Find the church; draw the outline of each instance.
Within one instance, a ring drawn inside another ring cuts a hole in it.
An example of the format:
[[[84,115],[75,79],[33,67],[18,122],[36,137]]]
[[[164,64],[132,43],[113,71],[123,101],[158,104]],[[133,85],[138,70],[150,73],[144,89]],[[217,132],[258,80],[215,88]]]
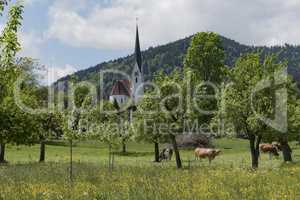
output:
[[[143,75],[142,56],[140,45],[139,34],[138,25],[136,28],[136,33],[135,50],[134,54],[135,60],[135,64],[133,68],[131,76],[131,80],[117,80],[113,85],[111,93],[109,99],[111,103],[117,102],[120,107],[122,107],[122,105],[127,104],[129,100],[132,100],[133,105],[137,104],[144,93],[144,88],[143,83],[144,79]]]

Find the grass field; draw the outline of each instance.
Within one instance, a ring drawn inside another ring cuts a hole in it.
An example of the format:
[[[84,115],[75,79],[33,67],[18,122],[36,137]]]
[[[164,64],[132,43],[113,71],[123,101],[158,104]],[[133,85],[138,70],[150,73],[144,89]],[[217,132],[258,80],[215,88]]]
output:
[[[175,160],[158,164],[153,163],[153,145],[130,143],[128,147],[128,155],[115,154],[114,171],[109,171],[107,165],[108,153],[105,145],[94,142],[85,142],[77,143],[74,148],[74,182],[70,183],[68,170],[69,148],[61,144],[47,145],[46,157],[47,162],[43,164],[36,163],[39,153],[39,146],[26,147],[7,146],[7,158],[9,165],[0,166],[0,199],[68,199],[77,200],[128,199],[179,199],[254,199],[300,199],[300,147],[293,143],[293,156],[295,163],[282,165],[282,157],[270,161],[268,155],[262,155],[259,170],[253,172],[250,168],[250,158],[247,141],[232,139],[222,139],[214,141],[216,147],[222,149],[223,153],[209,165],[207,161],[195,161],[193,151],[181,151],[184,169],[180,170],[175,169]]]

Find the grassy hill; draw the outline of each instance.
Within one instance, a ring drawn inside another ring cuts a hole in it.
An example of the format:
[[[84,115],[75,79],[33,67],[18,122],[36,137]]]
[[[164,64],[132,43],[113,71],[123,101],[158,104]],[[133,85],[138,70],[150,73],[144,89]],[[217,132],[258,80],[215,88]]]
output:
[[[151,80],[156,71],[161,70],[161,69],[168,73],[177,68],[183,68],[183,61],[191,40],[192,36],[186,38],[164,45],[156,47],[151,47],[145,51],[142,51],[145,76],[147,80]],[[296,46],[290,45],[269,47],[263,46],[249,46],[241,44],[235,41],[221,36],[225,52],[225,65],[232,67],[238,57],[246,53],[256,51],[261,51],[263,54],[274,53],[278,54],[281,61],[287,60],[289,64],[288,70],[290,74],[292,74],[296,81],[300,84],[300,46]],[[131,73],[131,70],[134,65],[134,56],[133,55],[102,63],[90,68],[76,72],[75,75],[78,81],[89,81],[95,84],[99,87],[99,71],[107,69],[112,69],[121,70],[127,73]],[[105,89],[104,94],[108,94],[111,88],[113,81],[119,77],[108,77],[104,80],[105,84]],[[70,78],[70,76],[59,79],[58,82],[64,82]]]

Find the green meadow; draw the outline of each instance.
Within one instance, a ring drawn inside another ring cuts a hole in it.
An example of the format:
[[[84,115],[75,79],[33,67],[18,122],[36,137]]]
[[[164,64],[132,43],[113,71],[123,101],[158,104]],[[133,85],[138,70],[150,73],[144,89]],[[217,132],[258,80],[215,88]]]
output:
[[[0,166],[0,199],[6,200],[11,199],[64,199],[77,200],[128,199],[181,199],[275,199],[300,199],[300,147],[296,143],[292,143],[294,163],[283,164],[282,157],[269,159],[269,155],[263,153],[260,159],[260,168],[254,172],[250,166],[250,155],[247,141],[235,139],[219,139],[214,141],[214,145],[222,150],[222,154],[209,165],[208,160],[195,161],[193,150],[181,150],[184,168],[180,170],[176,169],[174,158],[170,161],[159,163],[153,163],[153,148],[151,144],[142,144],[132,143],[128,144],[128,154],[120,154],[115,148],[113,170],[108,170],[108,151],[106,145],[95,142],[76,142],[73,149],[73,181],[71,182],[69,176],[69,148],[65,142],[53,142],[47,145],[46,157],[47,163],[37,163],[39,152],[39,146],[7,146],[7,158],[9,164]]]

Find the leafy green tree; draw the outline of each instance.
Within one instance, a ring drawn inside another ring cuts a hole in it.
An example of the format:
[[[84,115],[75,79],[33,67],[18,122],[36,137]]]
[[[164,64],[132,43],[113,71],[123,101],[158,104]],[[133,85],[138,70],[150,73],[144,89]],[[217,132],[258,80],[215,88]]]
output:
[[[0,12],[1,14],[0,15],[2,15],[3,10],[4,12],[5,6],[7,6],[8,2],[7,0],[0,0]]]
[[[22,83],[15,84],[14,95],[10,95],[5,97],[2,103],[3,106],[1,111],[7,114],[4,118],[3,127],[3,131],[6,135],[2,135],[7,138],[7,142],[19,145],[20,144],[30,145],[35,143],[37,137],[40,132],[41,128],[41,124],[39,122],[39,116],[28,112],[27,108],[33,109],[38,108],[38,98],[36,95],[36,90],[38,86],[33,71],[34,67],[31,59],[29,58],[22,58],[17,60],[16,67],[18,76],[22,77]],[[22,101],[22,105],[18,104]],[[18,88],[18,90],[15,89]]]
[[[182,74],[178,70],[174,70],[169,76],[162,71],[155,76],[154,84],[159,88],[159,94],[154,91],[155,96],[147,97],[146,98],[140,107],[139,113],[142,114],[142,119],[152,119],[154,120],[152,124],[153,127],[158,126],[154,129],[161,129],[157,131],[160,134],[165,133],[173,147],[175,154],[177,168],[182,168],[182,164],[180,154],[176,140],[177,135],[183,132],[184,126],[184,119],[186,114],[186,110],[183,106],[184,102],[183,96],[184,94],[182,90],[183,84]],[[142,109],[155,109],[152,114]]]
[[[224,50],[220,36],[215,33],[211,32],[201,32],[193,36],[192,40],[187,52],[184,62],[184,67],[189,68],[193,70],[193,72],[197,74],[197,78],[203,81],[209,81],[215,83],[222,83],[224,76],[224,63],[225,55]]]
[[[87,131],[87,138],[100,141],[107,145],[109,154],[109,167],[111,170],[113,163],[113,154],[112,150],[118,147],[122,142],[122,137],[121,139],[120,134],[122,127],[119,121],[120,120],[119,113],[114,104],[106,100],[102,100],[97,106],[93,106],[91,110],[87,114],[85,120],[89,122],[89,124],[86,129]]]
[[[81,125],[81,121],[84,119],[84,115],[89,111],[85,110],[92,102],[90,100],[89,89],[85,86],[79,85],[79,87],[75,87],[75,81],[76,83],[75,77],[72,77],[72,79],[69,83],[69,88],[68,88],[74,96],[70,98],[74,98],[72,100],[68,99],[68,107],[64,110],[63,123],[62,127],[63,127],[63,137],[69,141],[70,149],[70,179],[72,182],[73,178],[73,141],[75,140],[82,139],[86,136],[83,134],[87,131],[83,125]]]
[[[46,158],[46,145],[48,140],[60,138],[63,134],[62,121],[62,117],[61,113],[55,112],[48,112],[50,113],[46,113],[39,115],[39,123],[41,123],[41,128],[38,136],[38,140],[40,144],[40,151],[39,162],[44,162]]]
[[[294,126],[294,131],[298,133],[297,137],[296,135],[296,141],[297,139],[299,146],[300,144],[300,135],[299,131],[300,127],[300,102],[298,99],[297,104],[293,109],[294,113],[293,112],[293,116],[294,117],[290,118]]]
[[[164,124],[164,117],[160,111],[159,102],[159,98],[152,98],[156,95],[154,91],[148,91],[144,96],[142,100],[138,106],[137,113],[135,117],[134,124],[135,130],[136,128],[135,135],[135,139],[138,141],[142,141],[149,142],[154,144],[154,161],[156,162],[160,162],[159,155],[159,143],[166,141],[167,141],[166,137],[167,133],[162,129],[160,128],[160,124]]]
[[[184,61],[184,72],[186,79],[189,75],[189,80],[187,87],[189,87],[190,93],[190,97],[196,99],[192,102],[190,102],[190,114],[194,115],[189,117],[196,119],[201,123],[205,123],[209,124],[211,119],[214,115],[217,108],[217,101],[215,97],[221,84],[225,77],[226,73],[226,69],[224,65],[224,61],[225,55],[220,36],[215,33],[211,32],[201,32],[193,36],[191,43],[187,51]]]
[[[279,87],[277,82],[276,84],[277,72],[283,71],[286,67],[286,63],[278,63],[276,56],[272,55],[268,56],[262,61],[259,53],[254,53],[245,55],[238,59],[235,66],[230,73],[230,79],[231,83],[227,85],[221,99],[222,103],[219,105],[222,105],[219,111],[226,120],[233,123],[237,132],[242,133],[249,139],[252,162],[252,167],[257,169],[259,158],[259,145],[262,140],[267,139],[273,136],[278,138],[289,133],[279,134],[281,126],[271,128],[269,124],[262,120],[259,116],[263,116],[268,119],[273,119],[279,105],[285,104],[290,105],[291,101],[283,102],[276,102],[276,92]],[[294,87],[289,78],[284,83],[280,83],[280,87],[286,87],[291,99],[294,94],[292,91]],[[269,87],[260,89],[259,91],[255,91],[256,88],[262,84],[266,84],[264,81],[272,82]],[[279,115],[279,121],[284,121],[284,116]]]
[[[77,108],[81,108],[83,105],[85,100],[89,95],[89,88],[86,87],[86,86],[82,86],[77,88],[76,89],[74,93],[74,99],[75,107]]]
[[[122,149],[121,151],[124,155],[126,152],[126,146],[127,142],[131,139],[133,134],[132,135],[131,127],[130,116],[132,111],[131,109],[133,108],[127,109],[120,107],[125,105],[119,105],[117,101],[116,100],[112,103],[117,113],[117,119],[120,127],[119,130],[120,130],[119,133],[122,143]]]
[[[12,97],[12,86],[17,76],[18,70],[16,66],[15,58],[16,54],[20,49],[20,45],[17,38],[17,33],[19,28],[21,24],[23,9],[23,5],[18,3],[10,7],[8,15],[8,19],[0,37],[0,46],[1,50],[0,61],[0,87],[1,91],[0,98],[0,117],[4,117],[0,121],[2,121],[0,129],[0,163],[5,161],[5,145],[11,138],[11,128],[9,127],[10,117],[9,118],[10,111],[8,111],[8,108],[15,110],[15,109],[11,107]],[[2,13],[4,9],[8,2],[2,0],[0,3],[0,12]],[[10,105],[5,105],[8,103]]]
[[[42,86],[39,85],[38,78],[39,77],[36,71],[41,69],[40,65],[36,60],[29,58],[22,58],[17,61],[18,68],[22,70],[22,83],[18,86],[20,86],[20,91],[22,96],[25,97],[25,101],[30,102],[29,104],[25,102],[23,97],[21,102],[27,107],[33,109],[45,109],[45,106],[48,106],[48,87]],[[61,120],[57,113],[48,110],[49,113],[39,113],[31,114],[27,113],[32,119],[39,127],[34,133],[33,129],[31,132],[30,143],[36,143],[36,142],[40,143],[40,157],[39,161],[42,162],[45,160],[45,148],[47,140],[62,134],[61,125]],[[28,137],[30,134],[24,134],[24,137]],[[15,100],[20,97],[14,96]],[[22,106],[19,105],[21,109]]]
[[[289,144],[289,141],[294,141],[300,138],[300,134],[299,130],[300,126],[299,122],[300,120],[300,101],[296,94],[300,94],[299,93],[297,86],[289,84],[288,88],[287,111],[287,131],[285,132],[280,132],[272,129],[270,133],[269,131],[265,139],[270,142],[273,141],[278,141],[281,145],[283,157],[284,162],[291,162],[293,161],[292,154],[292,150]]]

